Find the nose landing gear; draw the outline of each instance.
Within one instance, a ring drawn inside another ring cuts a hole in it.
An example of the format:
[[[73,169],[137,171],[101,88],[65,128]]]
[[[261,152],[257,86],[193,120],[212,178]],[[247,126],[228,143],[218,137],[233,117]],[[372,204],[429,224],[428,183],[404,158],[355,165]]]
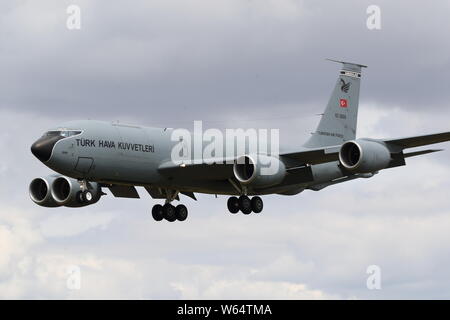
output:
[[[247,215],[252,212],[256,213],[260,213],[263,209],[263,200],[259,196],[255,196],[250,199],[247,195],[243,195],[238,198],[233,196],[228,199],[227,204],[228,209],[232,214],[236,214],[239,210],[243,213]]]

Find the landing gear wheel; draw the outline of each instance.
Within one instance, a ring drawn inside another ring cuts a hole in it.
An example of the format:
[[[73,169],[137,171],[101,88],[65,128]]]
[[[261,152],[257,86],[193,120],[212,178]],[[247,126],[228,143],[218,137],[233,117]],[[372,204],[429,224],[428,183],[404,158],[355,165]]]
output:
[[[163,216],[166,220],[170,222],[174,222],[176,219],[175,207],[169,203],[166,203],[163,207]]]
[[[256,196],[251,199],[251,205],[252,211],[256,213],[260,213],[263,209],[263,201],[260,197]]]
[[[85,203],[90,203],[93,199],[93,195],[91,191],[87,190],[85,190],[84,192],[83,190],[82,196]]]
[[[75,196],[76,201],[81,204],[84,203],[83,191],[82,193],[82,191],[78,191]]]
[[[75,197],[78,203],[82,204],[89,203],[93,200],[93,195],[91,191],[87,190],[83,191],[79,191],[77,192]]]
[[[152,211],[152,216],[155,221],[159,221],[163,220],[164,217],[163,212],[163,206],[159,204],[157,204],[153,206]]]
[[[239,200],[239,208],[241,211],[243,213],[247,215],[251,213],[252,212],[251,201],[248,196],[240,196],[238,202]]]
[[[240,207],[239,206],[239,201],[237,197],[230,197],[227,202],[227,206],[230,213],[235,214],[239,211]]]
[[[176,218],[178,221],[184,221],[187,219],[188,213],[187,207],[181,204],[175,208],[175,212]]]

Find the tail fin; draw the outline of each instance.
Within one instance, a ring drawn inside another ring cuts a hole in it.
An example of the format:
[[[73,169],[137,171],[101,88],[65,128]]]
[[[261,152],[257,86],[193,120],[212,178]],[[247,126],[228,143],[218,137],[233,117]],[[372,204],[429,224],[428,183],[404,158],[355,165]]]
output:
[[[308,141],[305,143],[304,147],[319,147],[342,144],[345,141],[355,139],[356,135],[358,107],[359,103],[359,96],[361,76],[361,68],[367,66],[346,62],[327,59],[334,62],[342,63],[343,66],[325,111],[316,130]]]

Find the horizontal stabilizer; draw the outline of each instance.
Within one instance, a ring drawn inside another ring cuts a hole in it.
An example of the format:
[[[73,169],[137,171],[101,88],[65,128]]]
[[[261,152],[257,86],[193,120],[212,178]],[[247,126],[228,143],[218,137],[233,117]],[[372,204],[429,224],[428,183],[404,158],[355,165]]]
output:
[[[339,63],[341,63],[345,65],[351,65],[361,68],[367,68],[367,65],[364,65],[356,63],[349,62],[336,60],[327,58],[326,60],[329,61]]]

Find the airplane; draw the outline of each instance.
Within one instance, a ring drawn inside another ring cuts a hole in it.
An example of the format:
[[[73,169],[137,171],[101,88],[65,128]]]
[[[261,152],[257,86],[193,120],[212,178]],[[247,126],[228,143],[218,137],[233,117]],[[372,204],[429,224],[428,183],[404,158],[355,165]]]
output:
[[[450,141],[450,132],[446,132],[401,138],[387,139],[356,138],[361,72],[365,65],[335,60],[330,60],[342,64],[334,89],[316,130],[302,146],[280,145],[278,152],[274,153],[258,149],[256,153],[246,145],[241,154],[206,159],[200,154],[191,154],[181,163],[173,160],[173,149],[177,144],[193,145],[187,141],[173,141],[174,129],[149,127],[111,122],[88,120],[67,122],[49,130],[31,146],[31,152],[44,164],[57,173],[49,176],[36,178],[30,183],[29,190],[31,200],[42,207],[82,207],[96,203],[107,193],[102,192],[107,187],[116,198],[140,198],[135,187],[144,187],[153,199],[160,199],[165,203],[153,205],[152,216],[155,221],[165,220],[170,222],[187,220],[188,211],[184,204],[172,205],[182,195],[196,200],[195,193],[229,195],[227,203],[228,210],[235,215],[240,211],[244,214],[259,213],[263,210],[262,196],[267,194],[296,195],[305,190],[319,191],[329,186],[361,178],[371,178],[381,170],[406,165],[405,158],[441,151],[441,149],[427,149],[405,152],[406,149]],[[277,168],[271,174],[262,174],[266,163],[266,159]]]

